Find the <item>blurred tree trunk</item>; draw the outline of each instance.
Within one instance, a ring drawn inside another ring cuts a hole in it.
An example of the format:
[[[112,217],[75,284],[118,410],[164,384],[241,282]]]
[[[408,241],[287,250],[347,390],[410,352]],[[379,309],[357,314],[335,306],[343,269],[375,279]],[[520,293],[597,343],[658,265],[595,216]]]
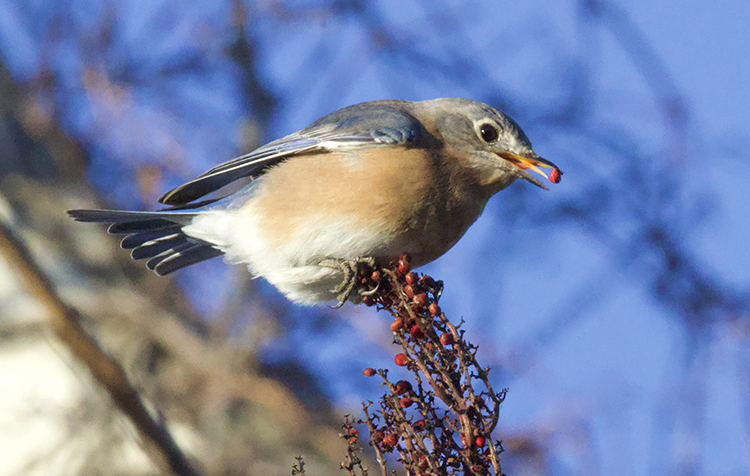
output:
[[[8,138],[3,151],[0,192],[5,211],[2,218],[5,227],[24,242],[43,282],[49,280],[49,289],[25,296],[51,314],[63,312],[68,306],[79,327],[71,327],[63,345],[75,341],[97,343],[105,355],[121,365],[140,397],[152,410],[152,416],[174,434],[183,451],[208,474],[287,474],[297,454],[305,452],[309,464],[337,471],[344,445],[339,441],[337,423],[329,412],[314,413],[282,383],[258,374],[253,363],[253,350],[234,346],[221,331],[215,332],[197,319],[186,303],[190,302],[172,282],[152,276],[144,267],[132,264],[100,227],[86,227],[72,222],[64,213],[68,208],[97,207],[100,203],[82,173],[86,158],[84,150],[63,133],[52,116],[43,114],[34,105],[41,88],[51,87],[52,82],[16,85],[0,64],[0,134]],[[84,423],[71,418],[90,418],[101,423],[103,416],[80,411],[79,405],[102,398],[102,392],[94,388],[85,390],[86,397],[60,410],[70,414],[60,422],[68,427],[70,449],[106,475],[123,468],[108,467],[115,460],[104,455],[117,453],[123,440],[111,440],[112,446],[86,445],[74,430]],[[111,371],[96,371],[104,361],[72,359],[81,350],[70,347],[58,356],[78,368],[77,372],[91,373],[96,384],[111,387],[113,382],[125,382]],[[132,407],[92,405],[92,411],[119,414],[138,426]],[[6,271],[18,279],[30,271],[17,261]],[[45,454],[29,454],[29,467],[44,467]],[[120,423],[115,419],[105,419],[112,428],[94,426],[103,434],[114,431]],[[5,332],[23,341],[22,325],[18,324],[19,333]],[[1,313],[10,320],[15,310],[7,307]],[[117,401],[117,389],[109,393]]]

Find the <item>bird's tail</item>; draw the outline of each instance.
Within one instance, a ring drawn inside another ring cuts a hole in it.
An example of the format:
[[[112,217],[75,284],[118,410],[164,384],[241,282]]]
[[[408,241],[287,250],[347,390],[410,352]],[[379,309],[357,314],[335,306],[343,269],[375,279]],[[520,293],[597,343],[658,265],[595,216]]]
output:
[[[109,223],[108,233],[126,235],[121,242],[122,249],[132,249],[131,256],[134,260],[148,259],[146,266],[158,275],[162,276],[184,267],[222,255],[223,252],[207,242],[187,235],[182,230],[183,226],[187,226],[198,213],[191,210],[173,210],[158,212],[147,212],[104,210],[69,210],[68,215],[79,222]]]

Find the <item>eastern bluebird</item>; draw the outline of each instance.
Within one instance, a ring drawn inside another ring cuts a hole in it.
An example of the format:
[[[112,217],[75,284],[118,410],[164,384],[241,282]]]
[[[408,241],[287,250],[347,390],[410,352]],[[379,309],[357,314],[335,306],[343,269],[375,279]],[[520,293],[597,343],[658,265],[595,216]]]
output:
[[[356,273],[362,263],[388,262],[403,253],[411,255],[413,268],[431,262],[451,248],[481,214],[489,198],[520,178],[546,189],[527,169],[546,175],[537,167],[552,168],[549,179],[557,183],[561,173],[557,166],[535,154],[526,135],[512,118],[485,104],[461,98],[445,98],[419,102],[388,100],[368,102],[340,109],[314,122],[308,127],[220,165],[163,195],[158,202],[171,207],[158,211],[70,210],[69,215],[78,221],[110,223],[109,233],[126,235],[120,246],[132,250],[132,259],[148,259],[146,266],[162,276],[186,266],[224,254],[230,263],[246,263],[253,277],[263,277],[294,302],[309,305],[320,301],[357,302],[365,291],[356,289]],[[248,185],[225,197],[196,201],[245,176],[252,179]]]

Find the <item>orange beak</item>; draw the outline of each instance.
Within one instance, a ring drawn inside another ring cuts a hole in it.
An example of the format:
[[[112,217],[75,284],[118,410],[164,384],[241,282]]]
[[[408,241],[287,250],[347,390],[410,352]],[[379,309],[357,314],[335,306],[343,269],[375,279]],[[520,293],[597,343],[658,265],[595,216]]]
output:
[[[527,156],[518,155],[508,152],[500,152],[498,155],[518,168],[518,173],[520,177],[546,190],[549,190],[538,179],[527,172],[528,169],[532,170],[547,178],[550,182],[557,183],[561,180],[562,172],[555,164],[534,154]],[[552,169],[549,176],[539,167]]]

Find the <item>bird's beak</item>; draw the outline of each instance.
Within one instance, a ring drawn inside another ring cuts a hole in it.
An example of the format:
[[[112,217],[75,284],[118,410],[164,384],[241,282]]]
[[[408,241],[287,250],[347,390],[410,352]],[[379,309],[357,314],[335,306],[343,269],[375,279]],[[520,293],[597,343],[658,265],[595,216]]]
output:
[[[546,190],[549,190],[538,179],[526,171],[529,169],[535,171],[554,183],[558,183],[561,179],[562,171],[553,163],[535,154],[525,155],[518,155],[508,152],[500,152],[498,155],[518,168],[517,172],[519,177],[532,183]],[[540,167],[552,169],[548,176]]]

